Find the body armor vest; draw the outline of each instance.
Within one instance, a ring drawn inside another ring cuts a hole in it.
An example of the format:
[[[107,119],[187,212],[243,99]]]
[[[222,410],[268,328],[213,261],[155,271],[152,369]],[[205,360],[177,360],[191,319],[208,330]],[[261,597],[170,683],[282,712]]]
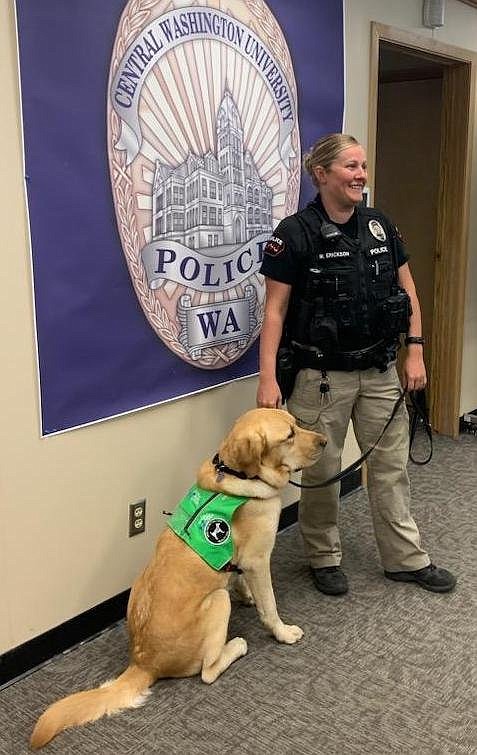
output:
[[[305,210],[295,216],[301,227],[307,248],[301,279],[292,297],[287,322],[288,337],[296,349],[304,355],[303,366],[323,366],[329,369],[365,369],[370,366],[385,367],[395,355],[400,334],[408,331],[410,304],[408,294],[397,284],[398,276],[393,234],[384,217],[371,208],[356,208],[358,238],[353,239],[345,235],[322,215],[315,203],[311,203]]]

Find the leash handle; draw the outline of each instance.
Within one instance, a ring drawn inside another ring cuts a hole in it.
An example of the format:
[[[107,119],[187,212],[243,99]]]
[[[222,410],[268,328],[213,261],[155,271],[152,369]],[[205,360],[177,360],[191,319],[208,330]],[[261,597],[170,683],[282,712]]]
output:
[[[394,418],[397,412],[399,407],[403,401],[406,394],[406,390],[402,390],[394,405],[393,409],[390,416],[386,422],[377,439],[373,445],[358,459],[339,473],[325,481],[320,483],[307,485],[298,483],[290,480],[289,483],[296,487],[306,489],[313,489],[326,487],[341,480],[360,467],[362,463],[366,460],[382,438],[384,434]]]
[[[424,391],[410,391],[409,395],[413,411],[410,428],[409,457],[412,462],[417,465],[425,465],[431,460],[433,453],[433,446],[432,429],[429,420],[427,411]],[[419,418],[422,422],[429,441],[429,452],[427,457],[423,460],[419,460],[415,459],[412,453],[412,448],[415,437]]]

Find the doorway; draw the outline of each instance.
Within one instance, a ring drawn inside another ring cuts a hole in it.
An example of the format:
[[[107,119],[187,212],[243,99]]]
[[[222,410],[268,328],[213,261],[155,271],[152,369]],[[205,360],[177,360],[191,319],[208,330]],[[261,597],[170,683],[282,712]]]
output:
[[[372,23],[369,136],[368,140],[369,178],[373,204],[392,218],[404,236],[423,314],[423,333],[426,339],[425,356],[428,379],[428,394],[430,421],[435,431],[454,437],[458,435],[460,404],[467,242],[468,208],[472,128],[472,88],[477,58],[473,53],[393,28]]]

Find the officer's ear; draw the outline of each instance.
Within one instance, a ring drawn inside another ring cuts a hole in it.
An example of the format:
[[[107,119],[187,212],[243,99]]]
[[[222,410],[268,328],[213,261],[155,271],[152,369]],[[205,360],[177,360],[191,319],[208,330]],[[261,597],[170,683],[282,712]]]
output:
[[[325,183],[326,183],[326,175],[327,177],[326,171],[324,167],[320,165],[318,165],[313,168],[314,175],[318,184]]]

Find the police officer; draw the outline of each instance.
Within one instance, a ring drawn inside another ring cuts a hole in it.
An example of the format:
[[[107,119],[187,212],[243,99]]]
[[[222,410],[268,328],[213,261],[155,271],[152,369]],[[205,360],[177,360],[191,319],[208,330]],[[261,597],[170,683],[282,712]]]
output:
[[[420,307],[400,233],[380,211],[362,206],[363,190],[368,179],[365,150],[352,135],[333,134],[320,139],[304,157],[304,165],[319,193],[306,208],[280,222],[266,246],[261,272],[266,276],[266,307],[260,342],[260,375],[256,402],[263,407],[278,407],[286,397],[288,409],[303,426],[327,434],[328,444],[318,463],[303,472],[302,483],[312,486],[338,474],[345,439],[350,419],[362,453],[375,443],[402,390],[395,366],[396,352],[403,332],[407,349],[402,378],[407,390],[421,390],[426,384]],[[380,442],[368,458],[367,487],[375,534],[386,578],[416,584],[435,593],[453,590],[457,579],[447,570],[434,566],[421,544],[419,532],[410,512],[410,487],[407,473],[409,422],[403,401]],[[333,596],[348,592],[348,581],[340,565],[342,554],[338,527],[339,487],[338,483],[328,487],[302,490],[299,512],[299,523],[316,588]],[[277,354],[293,358],[296,376],[291,396],[283,396],[276,377]]]

